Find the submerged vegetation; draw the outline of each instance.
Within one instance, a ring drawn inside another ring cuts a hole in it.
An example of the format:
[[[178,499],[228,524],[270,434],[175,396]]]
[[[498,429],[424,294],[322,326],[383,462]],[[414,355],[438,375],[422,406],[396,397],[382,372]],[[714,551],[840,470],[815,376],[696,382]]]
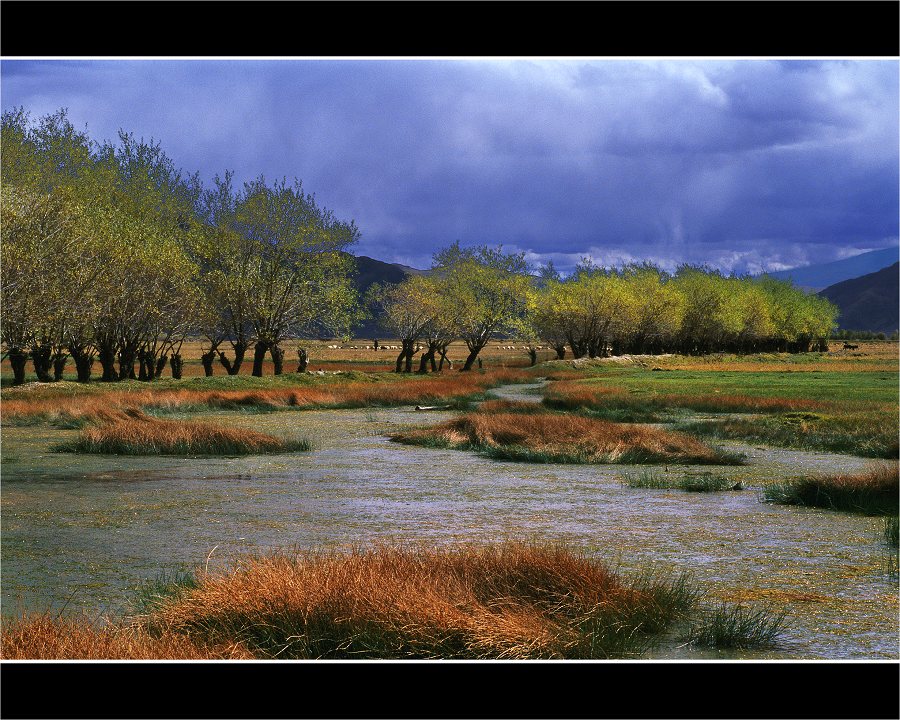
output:
[[[845,474],[803,479],[790,482],[768,485],[764,491],[764,499],[769,502],[817,507],[874,515],[891,515],[896,513],[900,502],[900,483],[898,479],[898,465],[880,465],[860,474]]]
[[[623,483],[629,487],[636,488],[661,489],[678,489],[690,492],[711,492],[742,489],[742,483],[726,476],[709,472],[681,474],[673,473],[663,473],[653,469],[649,469],[623,475]]]
[[[722,647],[754,647],[774,638],[780,625],[761,612],[744,615],[742,609],[721,609],[735,626],[726,633],[708,631],[699,590],[684,574],[666,577],[645,573],[629,580],[612,572],[596,560],[564,546],[510,541],[496,545],[417,550],[384,546],[344,553],[322,552],[281,553],[244,557],[226,574],[180,574],[141,586],[136,615],[130,622],[102,627],[40,615],[4,620],[2,654],[5,659],[229,658],[300,659],[329,658],[637,658],[678,624],[702,622],[691,641]]]
[[[578,416],[550,413],[475,412],[447,421],[436,426],[393,434],[392,439],[398,442],[429,447],[444,447],[479,451],[494,459],[530,462],[575,463],[675,463],[698,464],[741,464],[742,458],[733,453],[711,448],[686,435],[653,428],[622,424]]]

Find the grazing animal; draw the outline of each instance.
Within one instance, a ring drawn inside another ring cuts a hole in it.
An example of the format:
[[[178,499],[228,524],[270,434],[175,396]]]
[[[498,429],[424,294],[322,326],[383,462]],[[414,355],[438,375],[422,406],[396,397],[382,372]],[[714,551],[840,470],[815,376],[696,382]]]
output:
[[[858,349],[859,345],[855,344],[844,343],[843,349],[848,350],[853,350]]]

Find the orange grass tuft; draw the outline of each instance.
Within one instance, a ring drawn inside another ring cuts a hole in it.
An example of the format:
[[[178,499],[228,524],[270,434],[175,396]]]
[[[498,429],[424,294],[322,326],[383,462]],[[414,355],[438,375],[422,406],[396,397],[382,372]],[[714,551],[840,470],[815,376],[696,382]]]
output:
[[[122,412],[125,417],[105,423],[84,428],[76,440],[56,447],[60,451],[85,453],[141,455],[173,454],[178,455],[221,454],[229,455],[273,453],[299,449],[309,449],[308,443],[290,443],[263,433],[247,429],[223,427],[208,423],[157,419],[148,417],[136,409]]]
[[[537,547],[517,542],[492,547],[411,551],[383,546],[342,555],[306,553],[293,557],[282,555],[246,558],[227,576],[201,576],[199,586],[158,609],[151,621],[166,632],[181,632],[207,643],[222,644],[239,640],[259,657],[474,657],[517,658],[585,656],[591,652],[580,623],[599,613],[625,615],[655,601],[647,593],[626,587],[599,563],[560,547]]]
[[[170,633],[155,637],[139,626],[117,626],[99,627],[84,620],[55,618],[45,614],[3,620],[1,651],[3,659],[67,660],[136,659],[179,660],[208,659],[249,659],[253,657],[241,644],[225,643],[216,646],[198,646],[187,636]]]
[[[507,459],[539,460],[541,455],[549,462],[588,462],[605,463],[628,462],[714,463],[722,461],[720,454],[688,435],[642,426],[610,422],[586,417],[548,413],[525,414],[524,413],[470,413],[432,427],[395,434],[392,439],[404,443],[484,450],[496,457],[505,457],[493,451],[502,449],[515,451]]]

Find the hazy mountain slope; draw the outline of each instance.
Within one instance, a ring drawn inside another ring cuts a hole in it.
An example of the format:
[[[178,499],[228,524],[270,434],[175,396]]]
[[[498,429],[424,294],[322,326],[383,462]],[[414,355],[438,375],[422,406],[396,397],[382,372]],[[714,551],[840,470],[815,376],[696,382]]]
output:
[[[824,289],[817,294],[828,299],[840,308],[841,312],[838,318],[839,329],[858,330],[891,333],[900,327],[900,261],[881,270],[835,284]]]
[[[790,280],[796,285],[813,289],[818,291],[840,282],[878,271],[900,260],[900,249],[894,247],[869,252],[841,260],[782,271],[767,273],[773,277],[784,280]]]

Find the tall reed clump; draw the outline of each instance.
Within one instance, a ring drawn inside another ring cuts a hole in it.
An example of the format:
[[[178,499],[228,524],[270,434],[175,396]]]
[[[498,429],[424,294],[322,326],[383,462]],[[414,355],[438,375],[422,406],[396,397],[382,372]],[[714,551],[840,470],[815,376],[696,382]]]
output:
[[[883,534],[884,542],[895,548],[900,547],[900,517],[894,515],[885,518],[884,523]]]
[[[560,546],[509,542],[493,546],[411,550],[384,546],[342,554],[304,552],[294,556],[278,554],[245,558],[227,575],[200,575],[198,586],[161,605],[144,619],[145,626],[160,634],[182,633],[201,645],[241,644],[259,658],[599,658],[640,656],[656,634],[678,618],[695,602],[696,595],[684,578],[649,579],[629,585],[597,561]]]
[[[98,425],[90,425],[82,429],[77,439],[54,446],[54,451],[63,452],[123,455],[238,455],[306,451],[311,449],[310,441],[304,439],[289,441],[248,429],[223,427],[204,422],[165,420],[150,417],[137,410],[129,410],[124,413],[125,417]]]
[[[762,649],[774,647],[777,639],[784,627],[786,616],[784,612],[775,613],[763,608],[749,608],[739,605],[722,604],[708,611],[701,621],[692,625],[687,639],[696,646],[723,649]]]
[[[475,412],[430,427],[391,435],[394,441],[408,444],[476,450],[496,459],[530,462],[583,463],[647,463],[742,464],[742,456],[711,448],[686,435],[654,428],[614,423],[592,418],[544,412],[535,414],[502,412],[492,413]]]
[[[891,515],[896,513],[900,502],[900,487],[897,464],[876,466],[865,472],[857,474],[842,474],[819,477],[806,478],[786,483],[769,485],[764,490],[764,499],[768,502],[818,507],[874,515]]]

